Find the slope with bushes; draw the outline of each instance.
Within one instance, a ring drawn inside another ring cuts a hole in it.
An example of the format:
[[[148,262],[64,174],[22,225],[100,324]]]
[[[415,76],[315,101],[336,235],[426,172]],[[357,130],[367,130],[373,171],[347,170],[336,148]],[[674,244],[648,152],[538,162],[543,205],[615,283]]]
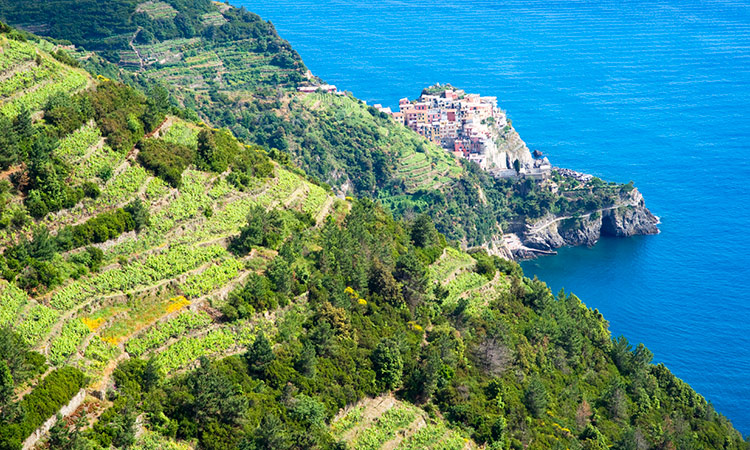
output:
[[[699,395],[662,365],[653,365],[647,348],[610,337],[604,317],[564,291],[554,296],[542,282],[524,277],[518,264],[479,251],[469,254],[439,232],[427,213],[400,220],[370,198],[340,200],[290,163],[287,154],[238,141],[230,132],[193,121],[190,113],[169,103],[167,94],[156,88],[144,93],[109,79],[85,76],[85,84],[49,94],[38,106],[4,111],[2,137],[6,143],[0,242],[0,448],[17,449],[28,435],[83,386],[89,395],[79,407],[44,435],[40,448],[177,448],[228,449],[485,447],[490,448],[696,448],[747,449],[739,433]],[[4,27],[0,43],[45,61],[58,73],[72,72],[71,61],[56,60],[57,45]],[[0,60],[12,74],[29,59],[7,62],[4,51]],[[385,401],[391,406],[376,411],[371,405]],[[15,92],[3,98],[3,106],[17,98]],[[152,14],[171,14],[162,6]]]

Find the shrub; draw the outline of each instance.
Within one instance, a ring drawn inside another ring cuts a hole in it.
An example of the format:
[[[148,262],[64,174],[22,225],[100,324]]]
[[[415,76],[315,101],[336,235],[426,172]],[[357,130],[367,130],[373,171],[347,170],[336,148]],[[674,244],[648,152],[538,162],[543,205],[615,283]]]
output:
[[[64,405],[68,403],[71,399],[85,384],[84,374],[78,369],[69,366],[54,370],[44,378],[39,385],[18,404],[18,410],[22,412],[14,422],[0,424],[0,448],[12,449],[21,447],[20,443]]]
[[[62,229],[58,234],[56,241],[58,248],[65,250],[76,248],[93,243],[101,243],[114,238],[125,232],[136,230],[136,221],[132,213],[120,208],[113,211],[102,213],[86,221],[85,223],[73,226],[68,226]]]
[[[182,172],[195,160],[195,153],[189,148],[183,145],[168,142],[156,139],[144,139],[139,143],[140,150],[138,157],[140,163],[145,167],[174,187],[180,187]]]
[[[275,249],[281,244],[283,228],[283,220],[278,210],[274,209],[266,211],[264,207],[258,205],[252,208],[247,218],[247,223],[240,231],[240,235],[232,240],[230,244],[230,250],[237,254],[246,254],[254,247],[260,246]]]

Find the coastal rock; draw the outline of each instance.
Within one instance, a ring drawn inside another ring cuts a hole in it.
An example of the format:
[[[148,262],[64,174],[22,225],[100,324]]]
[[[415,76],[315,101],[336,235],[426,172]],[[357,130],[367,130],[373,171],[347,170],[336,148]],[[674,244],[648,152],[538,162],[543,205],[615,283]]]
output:
[[[549,225],[544,226],[533,232],[524,234],[523,239],[523,243],[525,246],[533,249],[549,251],[563,246],[567,243],[560,234],[558,228],[557,222],[552,221]]]
[[[659,219],[655,216],[645,207],[645,203],[641,194],[636,190],[634,190],[632,196],[633,203],[622,207],[604,212],[603,217],[601,231],[601,235],[620,237],[628,237],[636,235],[651,235],[659,233],[658,227]]]
[[[577,219],[569,219],[562,221],[558,228],[560,234],[566,245],[577,246],[594,246],[602,234],[602,214],[591,214],[589,216]]]
[[[513,169],[513,162],[518,159],[523,167],[529,167],[533,166],[533,159],[530,151],[525,143],[512,125],[508,125],[505,129],[498,130],[494,141],[497,149],[491,149],[488,160],[497,167],[503,169]]]
[[[643,198],[636,188],[624,195],[617,204],[575,217],[558,217],[549,215],[525,226],[522,230],[504,235],[504,245],[515,259],[528,259],[543,255],[555,253],[555,249],[565,246],[593,246],[601,236],[629,237],[636,235],[646,235],[657,234],[659,219],[646,208]]]
[[[628,237],[636,235],[650,235],[660,233],[657,226],[658,220],[648,209],[626,206],[618,209],[605,212],[602,222],[601,235],[620,237]]]
[[[496,238],[487,243],[484,247],[489,255],[497,256],[502,258],[511,260],[515,258],[513,253],[504,240],[499,238]]]
[[[510,256],[497,255],[508,258],[507,259],[517,260],[532,259],[539,256],[556,254],[556,252],[548,247],[548,249],[534,248],[525,246],[518,234],[514,233],[508,233],[504,235],[502,240],[503,244]]]

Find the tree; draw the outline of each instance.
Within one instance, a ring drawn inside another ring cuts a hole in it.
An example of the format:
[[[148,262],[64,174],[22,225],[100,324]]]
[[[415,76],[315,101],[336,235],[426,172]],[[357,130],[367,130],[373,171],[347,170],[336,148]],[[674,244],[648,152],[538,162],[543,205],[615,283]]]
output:
[[[257,311],[262,311],[275,309],[278,305],[277,296],[271,289],[271,283],[268,278],[254,273],[251,273],[248,277],[244,286],[237,288],[230,292],[227,305],[224,306],[223,311],[230,321],[251,316]]]
[[[630,428],[623,433],[622,436],[611,448],[615,450],[646,450],[650,447],[642,432],[638,429],[634,429]]]
[[[261,332],[247,351],[245,357],[251,374],[258,376],[264,374],[266,368],[275,358],[271,344],[265,336],[265,334]]]
[[[632,348],[627,339],[622,335],[613,339],[612,342],[611,356],[615,364],[622,374],[626,374],[630,373],[632,356],[631,350]]]
[[[75,422],[74,426],[71,430],[59,412],[56,416],[56,421],[49,432],[49,448],[53,449],[70,450],[93,450],[100,447],[94,445],[87,439],[82,436],[81,430],[88,425],[88,418],[84,414]]]
[[[43,226],[39,226],[34,232],[32,240],[29,244],[29,253],[31,257],[41,261],[48,261],[52,259],[56,252],[56,247],[54,239],[51,236],[48,229]]]
[[[533,376],[530,381],[525,391],[524,397],[524,401],[530,413],[535,417],[541,417],[546,410],[549,400],[546,388],[538,376]]]
[[[377,377],[387,389],[393,389],[399,386],[401,382],[403,367],[403,362],[400,350],[396,341],[389,338],[383,338],[375,349],[371,358],[376,371]]]
[[[140,198],[136,198],[123,209],[130,214],[134,222],[136,231],[140,231],[146,226],[150,225],[150,214],[147,206]]]
[[[513,167],[517,174],[518,175],[520,175],[521,164],[519,160],[517,158],[513,163]]]
[[[303,344],[303,348],[294,365],[295,368],[299,373],[308,377],[313,377],[316,372],[317,357],[314,344],[308,341]]]
[[[242,449],[274,450],[292,448],[292,444],[289,433],[281,420],[274,414],[265,414],[260,424],[256,429],[254,433],[255,441],[253,446],[248,445]]]
[[[237,424],[244,416],[248,408],[248,399],[243,395],[242,388],[217,365],[204,356],[200,360],[200,367],[190,375],[187,381],[194,398],[192,406],[195,418],[200,427],[205,427],[216,421],[226,424]]]
[[[146,108],[142,118],[141,118],[147,130],[150,131],[154,130],[162,121],[170,108],[169,94],[167,90],[161,86],[156,86],[149,91],[146,102]]]
[[[421,304],[427,287],[427,269],[423,263],[416,254],[412,248],[407,252],[399,257],[396,266],[395,279],[399,281],[404,299],[411,308],[414,309]]]
[[[588,402],[584,398],[581,403],[577,408],[575,418],[578,429],[582,430],[590,423],[590,419],[592,415],[592,410]]]
[[[324,425],[325,417],[325,406],[318,400],[303,394],[295,398],[290,410],[291,416],[296,420],[306,425],[320,426]]]
[[[376,258],[372,265],[368,286],[371,291],[379,295],[388,303],[397,306],[403,303],[404,299],[399,286],[391,271],[386,267]]]
[[[438,233],[432,220],[427,214],[423,213],[418,216],[411,228],[411,239],[415,246],[422,248],[432,245],[435,243],[438,237]]]
[[[200,169],[205,170],[211,170],[215,152],[216,152],[216,145],[213,134],[210,130],[204,129],[199,132],[197,139],[197,164]]]
[[[643,343],[639,343],[633,351],[632,353],[631,370],[635,373],[640,374],[646,371],[650,366],[653,359],[653,354]]]
[[[6,361],[0,359],[0,410],[4,409],[8,405],[12,402],[14,393],[14,384],[13,377]]]
[[[12,121],[3,115],[0,118],[0,130],[4,130],[4,132],[0,134],[0,168],[5,169],[9,167],[18,160],[17,137],[13,131],[12,126]]]
[[[583,443],[583,448],[587,450],[607,450],[608,447],[606,439],[602,433],[593,425],[589,424],[583,432],[581,433],[580,438]]]
[[[260,204],[252,208],[247,217],[247,224],[241,228],[239,236],[233,239],[230,245],[230,249],[237,254],[248,254],[253,247],[262,246],[275,249],[279,246],[282,240],[282,233],[284,225],[283,220],[279,211],[275,209],[267,211]]]
[[[28,141],[32,137],[34,132],[30,112],[27,108],[23,108],[13,120],[12,123],[12,131],[16,136],[17,142]]]
[[[275,257],[266,271],[266,275],[273,285],[275,291],[284,295],[288,294],[291,288],[293,272],[288,262],[281,257]]]
[[[627,416],[627,401],[624,390],[624,386],[622,382],[619,378],[616,378],[611,381],[602,394],[602,399],[612,420],[624,420]]]
[[[0,327],[0,360],[7,365],[16,382],[22,381],[19,375],[24,370],[24,366],[28,363],[29,357],[28,346],[22,338],[8,327]]]

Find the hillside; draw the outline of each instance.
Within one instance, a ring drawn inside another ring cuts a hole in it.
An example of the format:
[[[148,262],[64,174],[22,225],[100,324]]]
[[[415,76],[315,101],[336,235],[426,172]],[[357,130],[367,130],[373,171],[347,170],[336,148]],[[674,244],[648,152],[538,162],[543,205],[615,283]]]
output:
[[[3,151],[0,280],[0,449],[36,448],[87,449],[112,448],[288,449],[297,448],[692,448],[747,449],[738,431],[705,400],[661,365],[651,365],[651,354],[642,344],[634,348],[622,337],[612,340],[603,317],[566,292],[553,295],[544,283],[524,277],[518,264],[482,252],[466,253],[437,232],[429,215],[399,220],[370,199],[339,199],[289,164],[284,154],[239,142],[228,132],[191,120],[191,113],[170,105],[165,92],[155,89],[146,94],[102,77],[94,78],[69,64],[52,43],[1,26],[0,53],[3,80],[21,80],[29,73],[40,73],[26,81],[4,83],[0,99]]]
[[[135,0],[80,1],[64,0],[37,2],[30,0],[0,0],[0,20],[53,38],[69,40],[77,46],[74,54],[91,72],[127,82],[147,90],[162,84],[178,105],[197,111],[201,119],[214,126],[227,127],[240,139],[291,154],[296,165],[334,189],[339,196],[352,195],[376,198],[399,217],[409,218],[424,212],[431,216],[440,232],[468,247],[483,246],[497,254],[517,259],[551,251],[563,245],[593,244],[601,234],[625,235],[657,233],[656,220],[641,203],[633,207],[628,186],[597,181],[581,183],[565,177],[546,183],[497,180],[467,163],[458,159],[350,95],[302,94],[295,89],[301,85],[316,85],[321,81],[308,73],[298,54],[278,35],[271,24],[244,10],[206,0],[191,3],[178,0],[139,2]],[[620,226],[616,231],[604,226],[583,228],[569,235],[584,235],[588,238],[544,238],[545,244],[538,246],[539,236],[529,236],[533,226],[555,217],[574,217],[619,208]],[[511,124],[505,138],[515,146],[523,143]]]

